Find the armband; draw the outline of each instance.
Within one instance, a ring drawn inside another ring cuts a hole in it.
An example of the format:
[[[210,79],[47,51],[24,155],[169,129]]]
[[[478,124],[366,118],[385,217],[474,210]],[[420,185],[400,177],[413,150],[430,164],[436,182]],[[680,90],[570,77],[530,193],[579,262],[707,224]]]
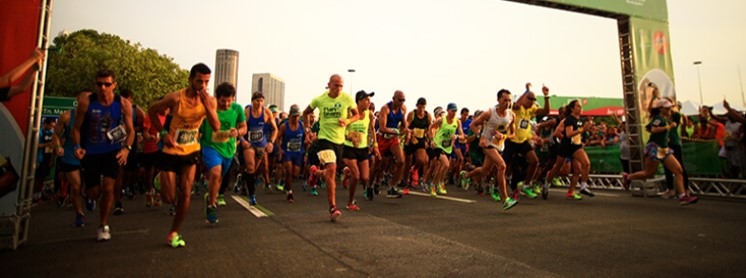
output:
[[[74,145],[73,149],[76,150],[81,148],[80,144],[75,144],[77,145]]]

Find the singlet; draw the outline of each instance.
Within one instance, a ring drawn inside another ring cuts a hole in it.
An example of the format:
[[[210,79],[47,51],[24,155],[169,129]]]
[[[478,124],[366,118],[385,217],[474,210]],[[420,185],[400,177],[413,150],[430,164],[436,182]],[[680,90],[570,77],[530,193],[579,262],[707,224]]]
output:
[[[339,125],[339,119],[347,119],[348,117],[349,110],[357,108],[356,104],[350,95],[344,92],[340,92],[336,98],[329,97],[329,91],[326,91],[321,95],[313,99],[309,106],[313,109],[319,108],[319,121],[318,121],[320,128],[318,134],[318,139],[322,140],[326,140],[334,144],[343,144],[345,140],[345,132],[346,128]]]
[[[361,149],[369,147],[369,139],[370,117],[371,112],[366,110],[363,114],[364,114],[363,118],[349,124],[346,131],[348,135],[356,137],[360,140],[357,148]],[[344,145],[349,147],[356,148],[351,140],[345,140]]]
[[[74,166],[80,166],[80,160],[75,157],[74,152],[74,145],[72,141],[71,136],[72,130],[74,126],[75,113],[75,109],[70,109],[70,119],[67,125],[63,127],[63,134],[64,142],[62,146],[64,150],[64,154],[61,159],[63,163]]]
[[[412,122],[407,127],[412,130],[413,137],[421,141],[425,136],[426,132],[430,125],[430,119],[429,114],[426,110],[423,117],[421,118],[418,117],[416,110],[413,113],[413,118]]]
[[[531,119],[534,118],[536,112],[539,108],[538,104],[534,104],[533,106],[527,109],[522,106],[514,106],[513,110],[515,114],[515,136],[511,140],[512,142],[519,143],[523,143],[529,140],[533,137]]]
[[[42,128],[39,132],[39,143],[48,143],[52,141],[54,133],[54,129],[47,130]],[[37,151],[37,161],[42,163],[44,156],[51,157],[54,155],[54,147],[50,146],[48,146],[41,150]]]
[[[445,153],[450,154],[453,148],[451,136],[456,134],[458,127],[458,119],[454,117],[451,123],[448,123],[447,117],[443,117],[442,123],[435,136],[433,140],[434,140],[436,147],[444,151]]]
[[[490,115],[490,119],[484,124],[481,136],[482,137],[489,142],[489,145],[496,148],[501,151],[504,149],[504,145],[505,137],[501,140],[496,140],[493,135],[493,131],[497,131],[503,134],[503,136],[507,136],[507,132],[509,131],[509,126],[513,119],[513,113],[508,109],[504,112],[507,114],[503,117],[499,116],[497,109],[497,106],[494,106],[489,109]]]
[[[285,129],[283,135],[281,147],[284,152],[290,154],[302,154],[305,152],[304,141],[305,132],[303,123],[300,121],[298,121],[298,126],[296,130],[292,130],[290,126],[290,121],[285,121]]]
[[[114,96],[114,100],[110,105],[106,107],[99,103],[96,93],[89,95],[89,105],[86,113],[85,118],[81,132],[81,146],[86,150],[86,154],[104,154],[119,150],[123,147],[117,142],[113,142],[108,138],[107,134],[110,130],[115,128],[123,122],[122,115],[122,108],[120,95]]]
[[[199,143],[199,129],[206,116],[206,110],[198,97],[192,106],[187,102],[186,89],[179,90],[179,103],[177,109],[172,109],[170,115],[172,116],[168,130],[169,135],[173,136],[176,145],[172,147],[166,146],[163,147],[163,152],[167,154],[176,155],[188,155],[201,150],[201,146]]]
[[[398,130],[400,124],[404,119],[404,115],[402,110],[400,109],[394,113],[394,109],[392,107],[392,102],[388,102],[387,105],[389,109],[389,113],[387,115],[387,122],[386,127],[392,129],[396,129]]]
[[[262,106],[260,116],[256,118],[253,115],[252,106],[248,106],[249,112],[247,116],[247,124],[248,130],[246,135],[246,139],[250,142],[252,146],[259,147],[265,147],[267,144],[266,131],[265,127],[266,123],[265,116],[265,110]]]

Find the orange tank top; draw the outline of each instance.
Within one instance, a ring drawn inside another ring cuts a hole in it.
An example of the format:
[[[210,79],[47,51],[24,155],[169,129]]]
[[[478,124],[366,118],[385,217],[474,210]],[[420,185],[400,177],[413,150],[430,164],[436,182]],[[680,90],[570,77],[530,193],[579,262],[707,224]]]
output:
[[[206,116],[206,110],[197,96],[195,103],[190,104],[186,95],[186,89],[182,89],[179,93],[179,103],[177,109],[172,109],[171,114],[172,118],[168,132],[173,137],[176,144],[172,147],[164,146],[163,151],[165,153],[175,155],[187,155],[200,150],[199,137],[199,129],[202,122]]]

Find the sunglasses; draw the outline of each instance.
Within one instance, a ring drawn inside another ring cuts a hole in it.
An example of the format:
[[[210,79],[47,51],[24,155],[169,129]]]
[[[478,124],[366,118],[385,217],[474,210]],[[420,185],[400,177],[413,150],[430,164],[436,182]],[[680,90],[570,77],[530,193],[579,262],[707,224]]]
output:
[[[527,98],[531,101],[535,101],[538,99],[534,98]]]
[[[102,86],[106,88],[111,86],[114,84],[110,82],[96,82],[97,87],[101,87]]]
[[[401,98],[396,100],[400,101],[398,102],[405,102],[405,99]]]

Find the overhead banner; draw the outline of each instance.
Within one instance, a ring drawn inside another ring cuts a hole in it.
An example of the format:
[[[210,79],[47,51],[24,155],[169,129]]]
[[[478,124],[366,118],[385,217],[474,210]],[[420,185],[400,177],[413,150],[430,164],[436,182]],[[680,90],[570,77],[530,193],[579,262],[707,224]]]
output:
[[[0,216],[6,216],[15,213],[18,197],[17,188],[19,184],[22,167],[25,136],[30,116],[31,89],[14,96],[10,100],[0,102],[0,129],[3,133],[0,137],[0,165]],[[39,26],[41,0],[25,0],[23,1],[2,1],[2,9],[0,9],[0,47],[0,75],[4,75],[19,65],[30,56],[36,45]]]
[[[584,8],[588,8],[606,12],[628,15],[634,17],[652,19],[666,22],[668,20],[666,0],[543,0],[549,2],[554,2]]]
[[[557,96],[551,96],[550,101],[551,110],[550,114],[557,115],[559,107],[568,105],[572,100],[579,100],[582,106],[582,116],[612,116],[616,113],[618,115],[625,115],[623,98],[612,98],[590,97]],[[543,101],[540,99],[537,103],[543,108]]]

